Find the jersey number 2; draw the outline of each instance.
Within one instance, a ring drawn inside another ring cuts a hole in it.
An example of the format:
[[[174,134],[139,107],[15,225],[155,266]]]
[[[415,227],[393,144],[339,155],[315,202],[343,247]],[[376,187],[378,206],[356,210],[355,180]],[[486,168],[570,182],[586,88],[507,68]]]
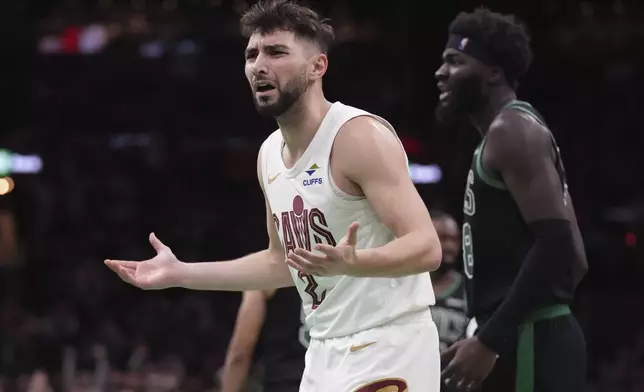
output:
[[[322,302],[325,298],[326,294],[326,290],[323,290],[320,294],[316,291],[319,287],[313,276],[309,274],[306,274],[299,272],[299,278],[308,283],[304,290],[307,294],[311,296],[312,300],[312,309],[316,309]]]

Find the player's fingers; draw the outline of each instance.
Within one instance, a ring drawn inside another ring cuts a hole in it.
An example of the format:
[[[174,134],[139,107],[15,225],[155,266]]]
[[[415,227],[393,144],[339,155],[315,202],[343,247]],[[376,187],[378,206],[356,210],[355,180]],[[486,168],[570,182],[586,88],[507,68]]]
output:
[[[103,262],[110,268],[113,269],[117,267],[122,267],[132,269],[136,269],[139,262],[133,261],[115,260],[107,259]]]
[[[136,285],[135,272],[134,270],[119,266],[117,266],[114,270],[122,280],[130,284],[135,285]]]
[[[460,382],[462,378],[458,373],[451,372],[450,371],[449,376],[442,377],[443,381],[444,379],[444,384],[450,388],[451,389],[456,389],[457,386]]]
[[[458,390],[467,391],[471,390],[470,388],[473,383],[473,381],[468,377],[463,377],[456,385],[456,387]]]
[[[288,258],[293,261],[297,264],[307,269],[307,272],[316,271],[320,272],[323,270],[324,266],[319,263],[317,263],[299,255],[294,252],[290,252]]]
[[[117,263],[113,263],[107,261],[107,259],[105,264],[109,267],[107,268],[109,268],[116,273],[120,275],[120,268],[118,264]]]
[[[314,249],[324,254],[329,258],[333,259],[337,259],[342,257],[340,250],[336,247],[330,245],[324,244],[317,244]]]
[[[449,364],[456,354],[458,350],[458,346],[456,345],[452,345],[447,349],[440,354],[441,358],[441,363]]]
[[[326,255],[318,255],[307,250],[302,248],[296,248],[294,251],[295,254],[301,257],[314,264],[321,264],[325,263],[329,261]]]
[[[149,241],[155,250],[159,253],[167,247],[158,239],[154,233],[150,233],[149,237]]]
[[[453,361],[448,362],[442,362],[447,364],[443,371],[441,373],[441,378],[447,380],[451,380],[451,382],[455,384],[463,378],[459,370],[458,364]]]
[[[324,276],[324,275],[319,269],[313,268],[308,268],[300,265],[296,262],[290,259],[286,259],[286,264],[300,272],[304,274],[315,276]]]
[[[322,275],[324,270],[323,267],[319,265],[313,264],[304,258],[298,255],[291,251],[288,255],[286,261],[290,266],[301,272],[314,275]]]
[[[357,232],[360,225],[358,222],[353,222],[349,227],[347,237],[347,244],[354,246],[356,245],[357,239]]]

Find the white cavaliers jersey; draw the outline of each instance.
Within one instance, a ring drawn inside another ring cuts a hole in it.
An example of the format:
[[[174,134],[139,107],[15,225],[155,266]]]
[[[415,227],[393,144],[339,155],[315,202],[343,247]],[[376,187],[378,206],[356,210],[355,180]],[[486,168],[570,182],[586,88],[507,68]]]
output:
[[[358,116],[370,116],[380,121],[395,134],[393,127],[385,120],[367,112],[336,102],[330,109],[305,152],[292,168],[286,168],[282,160],[283,138],[279,129],[270,135],[263,144],[260,160],[263,184],[279,236],[286,253],[299,247],[309,250],[317,243],[336,245],[346,234],[351,222],[359,222],[357,249],[380,247],[392,241],[396,236],[378,219],[366,198],[346,194],[334,184],[330,169],[330,155],[338,130],[349,120]],[[315,277],[303,274],[289,267],[295,284],[302,299],[307,325],[310,329],[310,336],[315,339],[333,338],[348,335],[388,323],[410,313],[426,310],[435,300],[429,272],[397,278],[370,278],[342,276],[328,277]]]

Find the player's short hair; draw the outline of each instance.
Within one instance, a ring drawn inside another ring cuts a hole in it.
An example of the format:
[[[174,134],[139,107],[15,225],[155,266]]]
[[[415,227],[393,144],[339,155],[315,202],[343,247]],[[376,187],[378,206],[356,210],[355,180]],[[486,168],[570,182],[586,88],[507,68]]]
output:
[[[290,31],[294,33],[296,37],[306,39],[317,44],[322,52],[326,54],[335,37],[333,29],[328,19],[322,17],[312,9],[298,4],[292,0],[261,0],[250,8],[242,17],[240,22],[243,36],[249,37],[254,33],[265,34],[280,30]]]
[[[505,15],[491,11],[484,7],[479,7],[474,12],[468,13],[463,12],[456,16],[449,27],[449,33],[467,37],[486,47],[495,60],[498,66],[502,68],[509,83],[515,88],[519,79],[526,73],[533,59],[533,55],[530,45],[530,38],[527,26],[520,22],[515,15]]]

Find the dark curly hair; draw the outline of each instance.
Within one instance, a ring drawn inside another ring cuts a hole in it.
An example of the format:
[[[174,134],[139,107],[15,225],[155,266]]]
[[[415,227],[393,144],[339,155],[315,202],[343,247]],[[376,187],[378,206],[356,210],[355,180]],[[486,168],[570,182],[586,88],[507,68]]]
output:
[[[248,37],[255,33],[265,34],[280,30],[292,31],[299,38],[305,38],[317,44],[322,52],[326,54],[334,39],[334,32],[332,27],[328,23],[328,19],[323,18],[316,12],[312,9],[298,4],[291,0],[261,0],[250,8],[242,17],[240,22],[243,36]]]
[[[518,21],[514,15],[505,15],[491,11],[483,6],[470,13],[462,12],[453,20],[449,27],[449,33],[465,36],[484,45],[496,61],[498,66],[504,70],[506,79],[515,89],[519,80],[527,71],[533,59],[533,55],[530,46],[530,37],[526,26]]]

